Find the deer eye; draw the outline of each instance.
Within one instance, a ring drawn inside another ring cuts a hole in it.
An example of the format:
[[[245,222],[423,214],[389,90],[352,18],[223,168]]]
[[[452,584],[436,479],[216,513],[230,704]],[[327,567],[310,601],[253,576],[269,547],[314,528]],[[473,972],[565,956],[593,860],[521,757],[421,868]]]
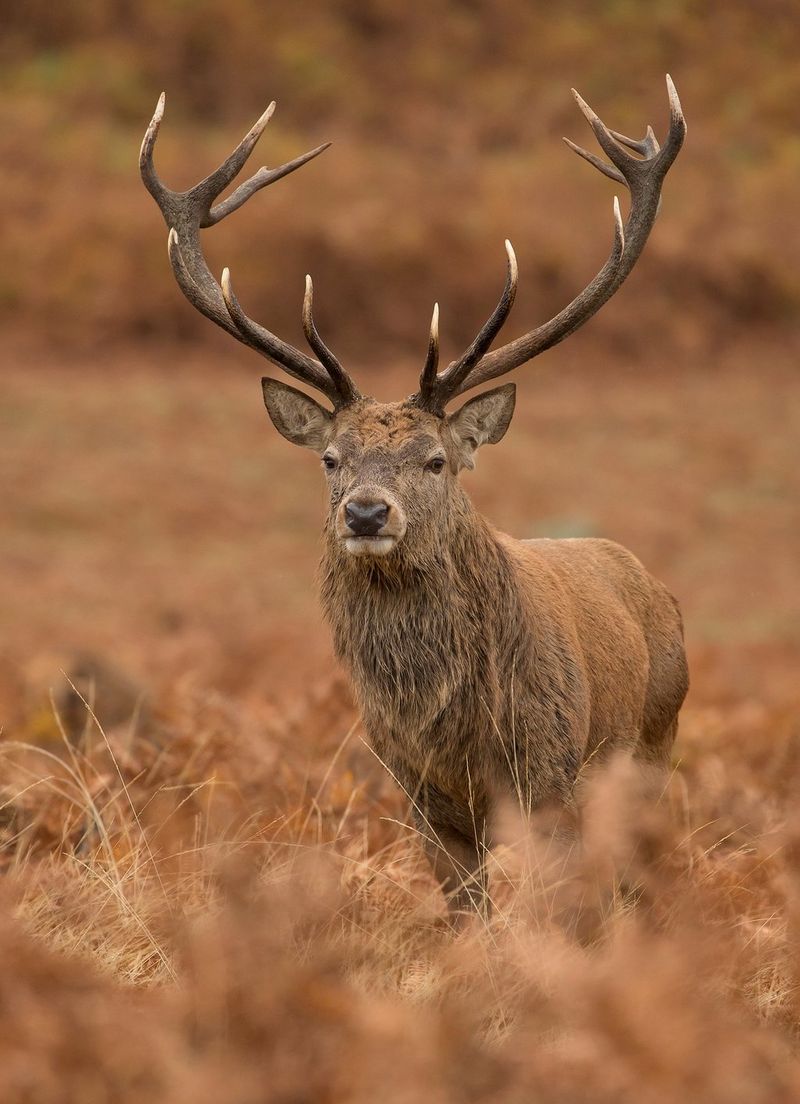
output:
[[[333,455],[326,455],[322,457],[322,462],[325,469],[330,472],[334,471],[338,465],[338,461]]]
[[[440,473],[443,469],[445,465],[445,459],[441,457],[433,457],[425,466],[426,470],[436,473]]]

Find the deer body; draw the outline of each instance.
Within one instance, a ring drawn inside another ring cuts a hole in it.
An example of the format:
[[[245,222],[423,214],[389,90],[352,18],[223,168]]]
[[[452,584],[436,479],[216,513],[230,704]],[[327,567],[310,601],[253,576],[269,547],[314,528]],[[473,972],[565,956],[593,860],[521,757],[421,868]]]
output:
[[[247,316],[233,292],[227,269],[218,284],[204,260],[199,233],[234,212],[255,192],[294,171],[328,147],[321,146],[274,170],[262,168],[222,200],[270,119],[273,103],[220,168],[187,192],[172,192],[158,179],[152,155],[164,108],[163,96],[145,136],[139,160],[143,181],[159,205],[169,228],[169,255],[179,288],[193,305],[227,332],[327,397],[333,410],[276,379],[261,380],[269,417],[284,438],[317,452],[327,475],[330,501],[321,574],[323,603],[339,657],[350,668],[373,747],[411,797],[436,871],[453,907],[482,906],[485,896],[483,853],[491,841],[493,806],[500,795],[515,795],[528,810],[552,802],[570,805],[583,764],[622,748],[652,765],[666,764],[687,684],[680,615],[670,594],[622,547],[602,540],[518,541],[497,531],[474,509],[457,478],[481,446],[501,441],[514,414],[515,388],[511,383],[478,394],[454,411],[446,411],[450,400],[531,360],[581,326],[619,289],[640,256],[659,209],[662,182],[683,143],[686,127],[675,89],[669,77],[670,129],[662,149],[651,129],[638,141],[608,129],[576,93],[576,98],[610,164],[568,142],[569,147],[631,192],[631,207],[624,224],[616,198],[613,247],[604,266],[571,303],[549,321],[498,349],[490,349],[516,298],[517,264],[509,242],[506,285],[497,306],[464,354],[439,373],[438,307],[434,308],[426,359],[418,391],[403,402],[385,404],[364,397],[318,333],[313,316],[313,287],[307,276],[302,327],[317,360],[290,346]]]
[[[350,556],[334,526],[328,526],[321,568],[322,598],[338,655],[351,673],[371,745],[410,797],[442,882],[459,908],[472,899],[483,848],[492,844],[491,812],[498,798],[509,797],[529,810],[553,803],[570,804],[582,764],[623,749],[654,766],[666,765],[688,683],[680,616],[674,599],[629,552],[612,542],[592,539],[520,541],[498,532],[479,514],[453,476],[443,507],[427,511],[415,501],[414,516],[432,519],[416,541],[405,540],[390,556]],[[401,472],[403,463],[391,460],[393,423],[426,418],[399,405],[371,405],[360,418],[387,471]],[[400,478],[383,488],[384,494],[405,503],[411,490]],[[361,471],[355,479],[370,486],[375,473]],[[376,423],[384,430],[382,444],[376,447]],[[399,436],[406,448],[409,429]]]
[[[334,555],[323,558],[323,600],[338,655],[352,675],[372,745],[413,796],[430,784],[458,805],[458,826],[471,825],[470,796],[482,814],[498,792],[521,793],[530,808],[553,799],[569,801],[577,774],[588,757],[625,748],[659,765],[668,759],[677,715],[688,687],[680,615],[673,597],[623,547],[599,539],[517,542],[478,521],[484,566],[479,572],[442,569],[440,578],[412,571],[405,577],[377,570],[337,571]],[[452,551],[456,559],[464,550],[458,535]]]

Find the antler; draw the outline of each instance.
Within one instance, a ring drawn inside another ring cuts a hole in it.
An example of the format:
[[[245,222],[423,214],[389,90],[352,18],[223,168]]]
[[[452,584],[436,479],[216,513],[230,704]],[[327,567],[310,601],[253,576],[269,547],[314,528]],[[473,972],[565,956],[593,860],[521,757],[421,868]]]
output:
[[[430,368],[430,355],[420,380],[420,389],[411,401],[440,415],[450,399],[474,387],[512,371],[564,339],[587,321],[618,289],[632,270],[644,247],[659,209],[661,186],[684,141],[686,125],[677,93],[668,74],[666,78],[670,109],[670,128],[662,149],[649,125],[643,140],[631,139],[607,127],[574,89],[573,95],[611,164],[566,139],[567,145],[605,175],[629,188],[631,198],[630,212],[623,226],[618,199],[614,198],[615,233],[611,252],[604,266],[571,303],[549,321],[521,337],[490,353],[488,348],[508,315],[515,298],[517,274],[513,250],[507,241],[508,271],[505,289],[497,307],[467,351],[441,374]],[[624,146],[641,156],[633,157]]]
[[[327,396],[338,409],[360,397],[353,382],[319,337],[313,322],[309,284],[304,305],[304,329],[312,347],[321,357],[322,363],[309,357],[252,320],[243,311],[231,288],[229,271],[224,269],[221,287],[211,274],[201,249],[200,230],[214,225],[238,209],[256,192],[293,172],[328,148],[328,142],[275,169],[261,168],[223,200],[216,202],[243,167],[274,112],[275,102],[271,104],[227,159],[212,173],[186,192],[175,192],[165,186],[158,177],[153,164],[153,152],[164,112],[165,97],[162,93],[144,138],[140,155],[140,170],[143,182],[161,210],[169,229],[168,250],[175,278],[183,294],[194,307],[238,340],[273,361],[295,378],[312,386]]]

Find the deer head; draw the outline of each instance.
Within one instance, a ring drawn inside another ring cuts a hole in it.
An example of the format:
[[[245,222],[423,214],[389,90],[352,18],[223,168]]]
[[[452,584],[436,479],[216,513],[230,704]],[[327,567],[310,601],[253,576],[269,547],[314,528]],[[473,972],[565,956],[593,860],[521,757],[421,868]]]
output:
[[[573,89],[574,97],[611,164],[565,139],[568,146],[604,174],[630,190],[630,208],[624,224],[616,196],[614,200],[614,238],[608,260],[587,286],[552,319],[496,350],[489,350],[513,306],[517,288],[517,262],[508,241],[506,285],[495,309],[464,354],[439,373],[438,307],[434,307],[427,354],[417,392],[401,402],[385,404],[362,396],[351,378],[320,336],[313,318],[313,284],[307,276],[302,327],[315,359],[286,343],[247,316],[235,295],[227,268],[218,284],[206,264],[200,242],[200,230],[223,220],[257,191],[295,170],[328,148],[325,144],[273,170],[263,167],[220,202],[219,197],[239,173],[274,112],[274,102],[220,167],[194,187],[180,194],[165,187],[154,170],[153,153],[165,106],[162,94],[143,142],[139,163],[143,181],[161,209],[169,229],[168,250],[175,277],[184,295],[199,311],[236,338],[329,399],[330,409],[294,387],[270,378],[262,379],[264,399],[272,423],[288,441],[311,449],[320,456],[330,486],[329,534],[343,554],[374,558],[395,554],[418,559],[432,553],[448,537],[448,517],[463,501],[456,489],[459,470],[472,467],[478,447],[502,440],[514,410],[515,388],[511,383],[477,395],[449,414],[446,408],[453,399],[528,362],[578,329],[616,292],[637,262],[658,213],[662,183],[685,138],[686,126],[674,85],[667,75],[670,116],[669,135],[661,148],[650,126],[639,141],[609,129]]]

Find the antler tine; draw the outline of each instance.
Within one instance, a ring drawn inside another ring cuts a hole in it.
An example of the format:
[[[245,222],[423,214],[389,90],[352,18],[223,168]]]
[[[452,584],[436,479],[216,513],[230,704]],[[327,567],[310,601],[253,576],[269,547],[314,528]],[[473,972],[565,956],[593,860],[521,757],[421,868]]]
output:
[[[572,94],[578,106],[593,130],[598,143],[620,173],[624,180],[628,181],[628,176],[640,162],[630,157],[615,138],[612,132],[580,95],[576,90],[572,89]]]
[[[613,164],[609,164],[566,139],[568,146],[605,175],[630,189],[631,202],[628,218],[623,226],[618,200],[614,201],[615,233],[611,252],[604,266],[570,304],[546,323],[495,351],[486,353],[449,393],[448,399],[507,373],[530,360],[562,340],[581,326],[615,293],[627,277],[641,254],[659,210],[661,186],[684,141],[687,126],[672,79],[666,78],[670,109],[670,126],[664,146],[660,147],[650,126],[643,140],[634,140],[610,130],[575,91],[575,99],[591,126],[601,147]],[[457,365],[451,365],[441,379],[446,378]],[[625,147],[640,155],[635,157]]]
[[[622,173],[615,167],[605,162],[595,154],[578,145],[569,139],[565,137],[562,140],[570,149],[609,178],[618,183],[625,185],[626,181]]]
[[[222,273],[221,290],[225,306],[233,323],[244,342],[256,347],[267,357],[275,362],[296,379],[310,384],[319,390],[333,401],[336,391],[329,377],[316,362],[307,357],[308,364],[297,365],[283,356],[284,344],[269,331],[254,321],[245,313],[232,288],[229,268],[225,268]]]
[[[306,275],[306,281],[302,315],[303,330],[309,345],[316,354],[330,377],[339,399],[334,405],[341,406],[347,405],[362,397],[336,357],[321,338],[313,317],[313,283],[310,275]]]
[[[667,73],[666,81],[670,106],[670,125],[667,139],[660,153],[665,164],[664,175],[677,156],[681,148],[687,132],[687,126],[677,91],[671,76]]]
[[[158,177],[153,164],[153,152],[159,129],[163,118],[165,106],[165,92],[162,92],[159,97],[154,114],[147,128],[141,145],[139,159],[140,173],[147,189],[156,200],[160,207],[168,191],[163,185]]]
[[[182,292],[193,306],[241,342],[278,364],[294,377],[322,391],[338,406],[343,405],[345,394],[357,396],[356,389],[342,368],[335,383],[329,369],[248,318],[233,294],[228,276],[224,292],[213,276],[205,259],[200,240],[201,229],[214,225],[242,206],[255,192],[293,172],[328,148],[326,143],[274,169],[263,167],[238,187],[224,200],[212,207],[215,200],[240,172],[273,114],[276,105],[272,102],[230,155],[219,167],[193,187],[184,192],[176,192],[165,186],[156,173],[153,161],[154,148],[164,113],[165,97],[162,93],[142,144],[139,162],[143,182],[159,206],[169,229],[169,255],[176,280]]]
[[[437,375],[428,369],[428,364],[423,372],[421,389],[417,398],[418,404],[437,412],[443,412],[445,405],[487,351],[508,317],[515,300],[518,282],[518,267],[515,254],[510,241],[506,239],[507,267],[506,281],[500,300],[489,318],[460,359],[450,365],[444,373]],[[438,358],[438,314],[437,310],[437,354]]]
[[[614,130],[609,131],[616,141],[622,144],[646,157],[650,157],[659,152],[660,147],[652,128],[649,124],[644,138],[640,140],[632,139]]]
[[[425,363],[420,378],[420,395],[424,396],[430,394],[435,385],[437,375],[439,359],[439,304],[435,302],[433,310],[430,328],[428,349]]]
[[[189,239],[189,252],[194,262],[191,266],[185,259],[178,231],[172,226],[168,235],[168,254],[177,284],[187,300],[201,313],[240,341],[249,344],[240,333],[228,313],[219,288],[207,268],[201,254],[199,261]]]
[[[315,158],[330,147],[331,143],[327,142],[272,170],[263,166],[251,177],[236,188],[232,194],[223,201],[211,208],[208,218],[200,224],[204,227],[214,225],[243,205],[257,191],[288,175]]]
[[[205,199],[209,206],[236,177],[248,159],[275,111],[276,104],[273,100],[230,155],[211,173],[197,184],[191,191],[196,197]]]
[[[660,148],[651,126],[648,125],[645,137],[641,140],[633,139],[609,128],[608,133],[619,143],[640,154],[647,159],[658,153]],[[570,149],[588,162],[609,178],[619,183],[626,184],[625,176],[619,169],[605,162],[594,154],[565,137],[563,140]]]

